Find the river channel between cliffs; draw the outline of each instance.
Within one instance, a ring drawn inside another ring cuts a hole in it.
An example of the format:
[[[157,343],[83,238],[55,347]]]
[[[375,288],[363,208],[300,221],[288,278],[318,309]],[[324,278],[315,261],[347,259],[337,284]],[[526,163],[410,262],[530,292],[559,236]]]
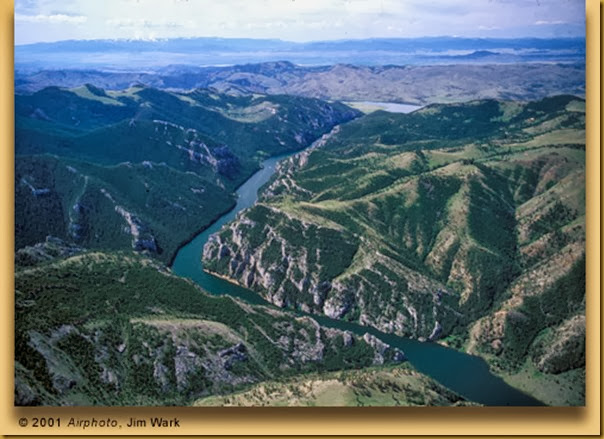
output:
[[[464,353],[432,342],[421,342],[417,340],[381,332],[374,328],[319,315],[290,310],[293,316],[310,316],[323,326],[348,331],[361,336],[368,333],[388,344],[403,351],[409,362],[420,372],[432,378],[470,401],[489,406],[543,406],[541,402],[508,385],[500,378],[491,373],[487,364],[482,358]],[[228,295],[251,304],[274,306],[252,291],[204,271],[201,259],[203,248],[209,237],[235,218],[238,212],[251,206],[256,202],[259,188],[269,180],[274,173],[278,162],[299,152],[269,158],[262,163],[262,168],[241,185],[237,191],[237,203],[233,209],[221,217],[179,250],[174,259],[171,269],[174,274],[191,279],[207,292],[214,295]],[[405,113],[421,107],[405,106]],[[317,145],[315,141],[309,148]]]

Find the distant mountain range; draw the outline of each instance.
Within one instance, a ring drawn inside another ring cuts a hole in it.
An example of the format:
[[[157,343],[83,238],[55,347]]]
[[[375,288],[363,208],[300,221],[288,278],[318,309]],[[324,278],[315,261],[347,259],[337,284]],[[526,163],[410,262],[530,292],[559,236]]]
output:
[[[285,60],[304,65],[322,65],[340,63],[367,65],[413,65],[484,62],[485,50],[497,58],[497,63],[538,62],[585,62],[585,38],[559,38],[549,39],[527,38],[511,39],[436,37],[424,38],[344,40],[299,43],[270,39],[239,39],[205,38],[173,39],[152,41],[130,40],[78,40],[15,46],[15,66],[17,70],[38,70],[44,68],[88,68],[130,71],[144,69],[156,69],[169,64],[182,64],[198,66],[227,65]]]
[[[99,70],[46,70],[27,73],[15,72],[15,87],[18,93],[30,93],[51,85],[70,88],[83,86],[88,83],[110,90],[121,90],[140,83],[154,88],[183,91],[198,88],[210,88],[222,93],[238,96],[258,93],[274,95],[285,94],[332,100],[355,101],[385,101],[417,104],[455,102],[481,98],[532,100],[558,94],[570,94],[583,96],[585,92],[585,69],[583,63],[572,64],[530,63],[502,64],[478,64],[458,63],[453,65],[397,66],[357,66],[349,64],[340,64],[310,67],[297,65],[286,61],[278,61],[222,67],[199,67],[183,65],[169,65],[150,72],[111,72]],[[457,60],[491,60],[506,56],[489,51],[477,51],[467,55],[449,56]]]

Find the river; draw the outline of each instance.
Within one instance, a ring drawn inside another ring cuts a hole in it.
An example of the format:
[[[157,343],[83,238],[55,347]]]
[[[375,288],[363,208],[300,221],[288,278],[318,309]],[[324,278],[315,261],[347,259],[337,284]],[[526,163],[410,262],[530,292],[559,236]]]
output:
[[[490,406],[538,406],[544,404],[507,384],[501,379],[490,373],[487,363],[481,358],[448,348],[436,343],[424,342],[381,332],[373,328],[333,319],[320,315],[312,315],[297,311],[290,311],[296,315],[310,316],[324,326],[349,331],[361,336],[367,332],[377,337],[386,343],[403,351],[412,365],[420,372],[431,377],[443,385],[471,401]],[[292,155],[292,153],[266,159],[262,164],[262,168],[247,180],[237,191],[238,198],[236,206],[179,250],[172,264],[172,270],[174,274],[191,279],[212,295],[230,295],[252,304],[274,306],[252,291],[204,272],[201,258],[203,247],[210,235],[216,232],[225,224],[233,220],[239,211],[252,206],[256,202],[258,189],[271,178],[278,161]]]

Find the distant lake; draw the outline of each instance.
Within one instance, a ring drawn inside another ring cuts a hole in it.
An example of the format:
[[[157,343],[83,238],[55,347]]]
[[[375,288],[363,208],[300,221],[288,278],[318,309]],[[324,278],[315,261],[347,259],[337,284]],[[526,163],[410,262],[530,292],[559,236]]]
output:
[[[365,101],[349,101],[344,103],[365,113],[369,113],[374,111],[381,110],[394,113],[409,113],[418,109],[422,108],[422,106],[416,105],[397,103],[387,102]]]

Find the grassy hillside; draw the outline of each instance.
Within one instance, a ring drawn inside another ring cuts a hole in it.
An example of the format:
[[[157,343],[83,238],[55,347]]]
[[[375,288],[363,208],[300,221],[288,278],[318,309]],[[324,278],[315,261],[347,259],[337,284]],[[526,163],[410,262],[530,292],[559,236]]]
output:
[[[360,370],[333,372],[325,374],[309,374],[288,379],[257,384],[246,390],[229,395],[207,397],[195,401],[194,406],[312,406],[323,407],[338,406],[426,406],[473,405],[425,376],[418,373],[408,364],[394,367],[373,367]]]
[[[484,355],[499,372],[518,370],[529,356],[543,373],[552,374],[583,367],[580,318],[584,313],[584,274],[579,271],[585,243],[585,196],[584,101],[572,96],[560,96],[529,103],[489,101],[476,101],[465,104],[431,105],[408,115],[376,112],[346,125],[323,146],[289,159],[266,187],[259,203],[211,238],[204,251],[204,266],[246,284],[279,306],[291,306],[375,326],[381,330],[430,339],[445,337],[446,343]],[[569,340],[560,325],[572,326],[575,335]],[[563,351],[554,353],[547,343],[553,343]]]
[[[299,317],[268,307],[246,305],[230,298],[211,297],[190,282],[174,276],[160,264],[132,252],[107,253],[81,252],[65,258],[50,258],[17,270],[15,278],[16,295],[15,316],[15,404],[20,405],[187,405],[202,397],[229,393],[261,381],[279,379],[309,372],[322,373],[334,370],[353,369],[395,361],[401,353],[385,345],[378,356],[376,349],[361,337],[343,331],[322,328],[311,318]]]

